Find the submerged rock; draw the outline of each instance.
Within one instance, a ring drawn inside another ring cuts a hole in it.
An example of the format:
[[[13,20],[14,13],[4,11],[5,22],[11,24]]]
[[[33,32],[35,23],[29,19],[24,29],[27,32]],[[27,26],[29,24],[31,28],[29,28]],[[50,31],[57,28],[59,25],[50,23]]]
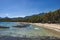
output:
[[[33,28],[37,30],[40,28]]]
[[[17,27],[21,28],[28,27],[30,25],[28,24],[25,24],[21,25],[14,26],[12,27]]]
[[[10,27],[0,26],[0,28],[8,28]]]

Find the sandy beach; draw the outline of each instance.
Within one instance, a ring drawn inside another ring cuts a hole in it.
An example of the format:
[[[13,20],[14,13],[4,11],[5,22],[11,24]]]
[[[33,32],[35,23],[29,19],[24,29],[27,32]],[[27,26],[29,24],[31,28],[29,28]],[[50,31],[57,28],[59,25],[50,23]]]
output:
[[[44,27],[45,28],[54,30],[58,32],[60,32],[60,25],[58,24],[53,24],[43,23],[45,24],[41,23],[31,23],[29,24],[35,25],[40,27]]]

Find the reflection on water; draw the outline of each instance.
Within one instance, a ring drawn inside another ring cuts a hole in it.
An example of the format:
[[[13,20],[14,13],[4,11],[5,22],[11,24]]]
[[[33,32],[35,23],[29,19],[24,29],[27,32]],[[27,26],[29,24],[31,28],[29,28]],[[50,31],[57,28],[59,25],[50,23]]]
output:
[[[13,36],[20,37],[25,36],[25,35],[29,37],[32,36],[57,36],[55,37],[59,36],[60,36],[60,35],[54,33],[50,31],[51,32],[47,32],[49,31],[43,28],[31,25],[27,26],[29,27],[21,28],[17,28],[16,26],[16,28],[12,26],[20,25],[20,23],[18,22],[0,22],[0,26],[11,27],[6,29],[0,28],[0,36]]]

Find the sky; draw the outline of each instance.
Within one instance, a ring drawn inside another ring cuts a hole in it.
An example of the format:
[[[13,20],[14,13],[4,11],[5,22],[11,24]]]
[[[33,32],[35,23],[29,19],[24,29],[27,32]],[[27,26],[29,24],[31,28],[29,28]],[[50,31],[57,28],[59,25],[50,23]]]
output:
[[[0,0],[0,17],[12,17],[10,18],[15,17],[23,17],[35,14],[38,14],[43,12],[47,12],[59,9],[60,7],[60,0]]]

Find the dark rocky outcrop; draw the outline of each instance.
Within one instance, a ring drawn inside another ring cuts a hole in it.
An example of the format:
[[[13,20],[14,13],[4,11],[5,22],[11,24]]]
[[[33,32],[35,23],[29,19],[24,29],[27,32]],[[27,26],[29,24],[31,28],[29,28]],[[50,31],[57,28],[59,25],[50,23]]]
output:
[[[0,28],[8,28],[10,27],[0,26]]]
[[[25,24],[21,25],[13,26],[14,27],[24,28],[29,26],[31,24]]]

